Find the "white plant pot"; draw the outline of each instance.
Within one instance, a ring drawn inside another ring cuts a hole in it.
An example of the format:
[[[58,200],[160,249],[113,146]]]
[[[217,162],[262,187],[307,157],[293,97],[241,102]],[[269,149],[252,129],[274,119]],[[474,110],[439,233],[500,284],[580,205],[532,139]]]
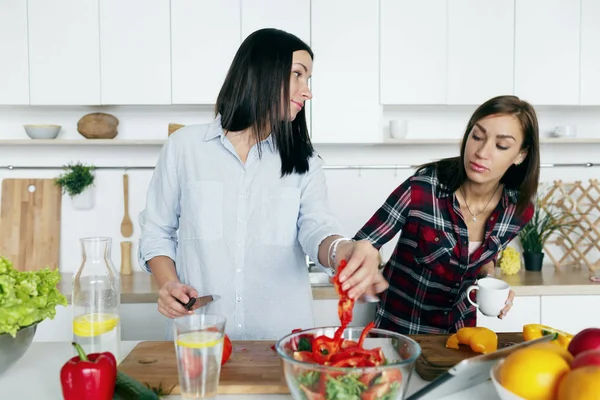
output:
[[[80,210],[88,210],[93,208],[94,204],[94,186],[88,186],[84,191],[77,195],[71,197],[73,208]]]

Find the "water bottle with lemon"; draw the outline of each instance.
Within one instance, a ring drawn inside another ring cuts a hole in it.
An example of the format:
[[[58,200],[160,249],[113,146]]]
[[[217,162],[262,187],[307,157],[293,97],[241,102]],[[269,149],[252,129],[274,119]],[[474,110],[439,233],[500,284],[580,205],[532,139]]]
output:
[[[82,250],[82,263],[74,275],[72,283],[73,329],[73,340],[82,346],[86,353],[107,352],[113,353],[118,361],[120,361],[121,326],[119,312],[121,287],[119,275],[111,260],[111,238],[105,237],[80,238]]]

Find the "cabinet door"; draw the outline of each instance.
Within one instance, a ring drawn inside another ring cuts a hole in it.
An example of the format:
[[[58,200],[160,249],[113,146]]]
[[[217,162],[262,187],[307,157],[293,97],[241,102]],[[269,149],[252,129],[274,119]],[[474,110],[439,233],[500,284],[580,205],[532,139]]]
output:
[[[297,36],[308,44],[310,44],[310,30],[311,22],[310,18],[311,0],[284,1],[278,0],[241,0],[242,10],[241,22],[242,30],[242,40],[256,30],[264,28],[275,28],[284,30]]]
[[[574,105],[579,104],[580,24],[580,2],[571,0],[520,0],[516,2],[515,39],[515,95],[536,105]]]
[[[45,0],[28,0],[28,9],[30,70],[30,93],[32,105],[87,105],[100,104],[100,93],[98,7],[98,0],[64,0],[57,2]]]
[[[541,319],[541,301],[539,296],[518,296],[514,298],[513,306],[507,315],[501,320],[496,317],[488,317],[477,311],[477,326],[483,326],[498,332],[522,332],[523,325],[534,323],[540,323]]]
[[[315,143],[341,143],[382,142],[382,133],[380,127],[380,107],[378,103],[379,87],[379,64],[378,59],[379,17],[378,2],[371,0],[332,0],[313,2],[311,9],[312,33],[312,47],[315,53],[312,83],[312,138]]]
[[[221,0],[217,2],[190,0],[171,0],[171,27],[172,83],[172,104],[215,104],[219,92],[229,67],[240,44],[241,31],[240,26],[240,9],[239,0]]]
[[[600,23],[600,1],[596,0],[582,0],[581,45],[581,80],[580,84],[581,96],[580,104],[584,105],[600,105]]]
[[[102,104],[171,104],[170,10],[170,0],[100,0],[100,40],[101,46]]]
[[[380,100],[382,104],[446,104],[447,26],[447,0],[381,0],[381,95]]]
[[[493,0],[453,0],[448,3],[448,104],[463,104],[478,105],[495,96],[513,94],[514,26],[514,0],[497,1]]]
[[[5,61],[0,64],[0,104],[5,105],[29,105],[29,66],[27,33],[27,0],[4,0],[0,5],[0,53]]]
[[[600,327],[600,299],[600,295],[571,295],[569,296],[542,296],[541,301],[541,323],[570,333],[575,334],[584,329],[590,327]]]

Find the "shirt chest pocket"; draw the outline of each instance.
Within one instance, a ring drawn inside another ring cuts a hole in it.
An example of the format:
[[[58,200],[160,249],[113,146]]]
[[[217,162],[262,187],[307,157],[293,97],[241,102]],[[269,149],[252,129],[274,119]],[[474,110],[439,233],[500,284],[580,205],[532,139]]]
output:
[[[450,264],[450,260],[452,255],[453,246],[451,242],[444,231],[427,226],[422,225],[419,228],[417,239],[417,247],[414,259],[420,264],[427,266],[433,266],[441,263],[446,265]]]
[[[260,210],[261,216],[260,240],[264,244],[270,245],[291,246],[294,244],[297,238],[297,225],[300,203],[300,189],[291,187],[276,187],[268,190],[263,193]]]
[[[180,221],[180,235],[181,239],[193,239],[214,240],[222,238],[223,234],[223,185],[221,182],[201,181],[191,181],[186,183],[182,191],[182,203]]]

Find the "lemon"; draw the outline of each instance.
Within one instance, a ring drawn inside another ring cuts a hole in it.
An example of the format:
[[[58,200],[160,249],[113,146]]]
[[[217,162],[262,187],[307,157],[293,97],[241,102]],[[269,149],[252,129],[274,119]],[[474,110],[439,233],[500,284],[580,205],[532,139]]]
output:
[[[178,336],[177,341],[177,345],[188,348],[207,348],[216,346],[222,344],[223,340],[223,336],[219,332],[203,331],[198,332],[191,332],[182,334]]]
[[[75,335],[87,337],[96,336],[106,333],[114,329],[119,322],[119,317],[117,314],[101,313],[93,313],[77,316],[73,321],[73,331]]]

